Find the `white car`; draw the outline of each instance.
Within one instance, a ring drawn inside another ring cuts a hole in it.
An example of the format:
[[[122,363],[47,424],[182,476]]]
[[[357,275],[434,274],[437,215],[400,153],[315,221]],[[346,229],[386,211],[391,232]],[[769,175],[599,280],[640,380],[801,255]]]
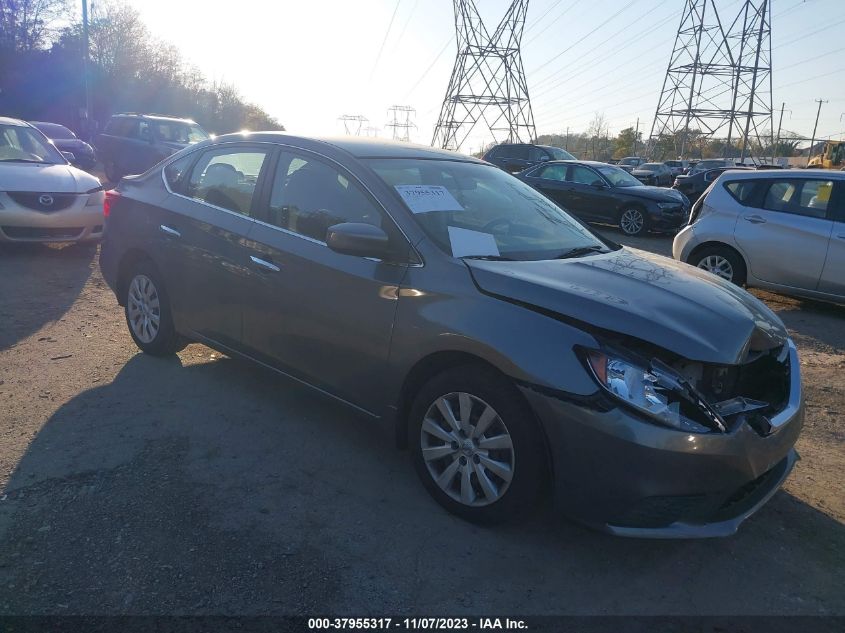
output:
[[[692,207],[689,223],[674,239],[672,256],[676,259],[707,270],[736,284],[767,289],[786,294],[845,304],[845,173],[837,171],[800,169],[802,170],[725,171]]]
[[[71,165],[63,154],[36,128],[24,121],[0,117],[0,242],[69,242],[97,240],[102,236],[104,191],[100,181],[95,177]]]

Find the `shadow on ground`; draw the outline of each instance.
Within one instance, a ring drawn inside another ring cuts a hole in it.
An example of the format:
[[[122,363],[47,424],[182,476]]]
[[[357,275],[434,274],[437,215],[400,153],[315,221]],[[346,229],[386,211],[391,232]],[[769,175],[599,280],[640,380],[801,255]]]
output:
[[[559,518],[547,507],[518,524],[488,529],[467,524],[445,513],[428,497],[416,479],[406,455],[393,449],[389,433],[296,385],[263,370],[228,359],[184,367],[178,359],[165,360],[136,355],[122,369],[113,383],[85,391],[59,409],[34,439],[0,498],[0,614],[42,613],[357,614],[413,613],[730,614],[845,614],[845,527],[782,491],[732,539],[690,542],[622,540],[594,533]]]
[[[35,243],[2,243],[0,247],[0,303],[0,350],[6,349],[37,331],[47,323],[61,318],[75,301],[91,274],[95,264],[96,244],[78,244],[56,247]],[[20,288],[27,288],[25,295],[20,293]]]

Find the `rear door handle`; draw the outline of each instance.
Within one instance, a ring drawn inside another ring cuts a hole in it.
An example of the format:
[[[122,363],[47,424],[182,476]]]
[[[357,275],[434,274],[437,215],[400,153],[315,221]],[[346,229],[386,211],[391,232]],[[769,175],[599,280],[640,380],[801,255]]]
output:
[[[171,237],[177,238],[181,238],[181,233],[178,231],[166,225],[161,224],[159,228],[165,234]]]
[[[755,224],[759,224],[766,223],[766,219],[758,215],[751,215],[749,216],[743,216],[743,219],[751,223]]]
[[[255,256],[250,256],[251,261],[258,266],[268,271],[274,272],[278,272],[281,270],[280,267],[273,263],[257,257]]]

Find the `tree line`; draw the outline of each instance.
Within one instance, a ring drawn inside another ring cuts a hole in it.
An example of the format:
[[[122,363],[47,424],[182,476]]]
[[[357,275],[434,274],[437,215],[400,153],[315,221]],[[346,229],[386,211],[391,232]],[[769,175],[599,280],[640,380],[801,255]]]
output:
[[[605,161],[631,156],[646,156],[653,160],[724,158],[738,159],[742,154],[742,140],[733,139],[729,144],[726,138],[716,138],[691,129],[687,133],[665,134],[653,139],[651,147],[647,147],[647,140],[643,138],[643,131],[634,127],[625,128],[615,135],[610,135],[604,114],[597,113],[585,132],[543,134],[538,136],[537,143],[563,148],[579,159]],[[766,157],[790,157],[795,155],[801,138],[794,133],[784,131],[779,141],[772,142],[769,138],[759,141],[752,139],[745,151],[745,156]]]
[[[111,115],[117,112],[147,112],[192,118],[210,132],[219,134],[244,129],[258,130],[285,129],[280,123],[255,104],[246,102],[232,85],[209,81],[197,68],[186,63],[174,45],[152,36],[137,11],[120,0],[100,0],[94,4],[89,21],[89,59],[88,74],[91,98],[91,117],[86,120],[83,64],[84,52],[82,24],[69,0],[0,0],[0,115],[30,120],[43,120],[62,123],[87,138],[100,130]]]

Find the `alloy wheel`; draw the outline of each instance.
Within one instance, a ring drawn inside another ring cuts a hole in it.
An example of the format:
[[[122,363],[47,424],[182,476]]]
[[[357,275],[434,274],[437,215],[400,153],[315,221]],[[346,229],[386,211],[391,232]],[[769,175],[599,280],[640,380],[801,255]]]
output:
[[[161,322],[161,309],[158,291],[150,278],[142,274],[138,274],[130,281],[127,303],[127,312],[129,324],[137,338],[144,343],[151,343],[156,337],[159,331]]]
[[[455,392],[438,397],[427,410],[420,431],[420,444],[423,458],[429,473],[439,488],[453,499],[466,506],[486,506],[498,501],[507,491],[513,478],[515,458],[513,444],[509,431],[496,411],[481,399],[469,393]]]
[[[697,267],[706,270],[711,273],[732,282],[734,274],[733,267],[728,259],[720,255],[711,254],[705,257],[699,262]]]
[[[629,235],[635,235],[641,232],[644,226],[644,216],[640,210],[634,208],[625,210],[620,219],[620,226],[625,233]]]

